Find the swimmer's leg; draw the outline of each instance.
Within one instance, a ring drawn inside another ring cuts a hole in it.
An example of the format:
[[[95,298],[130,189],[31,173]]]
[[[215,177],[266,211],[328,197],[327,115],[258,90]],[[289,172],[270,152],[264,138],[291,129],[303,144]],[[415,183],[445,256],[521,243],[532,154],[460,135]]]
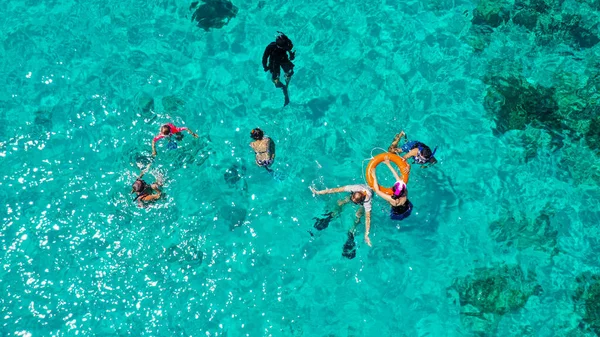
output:
[[[330,222],[334,219],[338,217],[338,216],[341,212],[342,208],[343,205],[350,201],[350,197],[341,200],[337,202],[337,204],[333,209],[333,210],[327,212],[322,216],[324,217],[317,218],[313,218],[316,220],[314,226],[317,230],[322,230],[328,227]]]
[[[355,232],[358,225],[359,225],[362,218],[362,206],[357,212],[352,228],[348,231],[347,235],[347,239],[343,247],[342,256],[343,256],[349,259],[353,259],[356,255],[356,243],[354,237]]]
[[[274,63],[272,67],[272,78],[273,82],[277,88],[283,88],[286,86],[281,82],[280,77],[280,65],[276,63]]]
[[[289,84],[294,73],[293,68],[294,68],[294,64],[291,62],[288,62],[281,64],[281,68],[284,70],[286,83],[285,85],[286,87],[290,85]]]
[[[406,136],[403,130],[398,135],[397,133],[394,139],[390,146],[388,148],[388,152],[393,152],[391,153],[398,152],[402,152],[401,149],[400,149],[397,147],[400,140],[404,135],[405,139],[406,142]]]

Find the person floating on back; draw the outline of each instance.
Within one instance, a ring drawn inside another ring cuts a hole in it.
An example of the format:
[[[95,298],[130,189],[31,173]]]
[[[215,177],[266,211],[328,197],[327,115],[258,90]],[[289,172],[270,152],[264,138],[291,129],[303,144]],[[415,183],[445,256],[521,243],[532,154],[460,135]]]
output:
[[[327,189],[320,191],[318,191],[312,187],[309,187],[313,193],[318,195],[345,192],[351,193],[344,199],[338,201],[338,206],[342,206],[351,201],[355,204],[362,206],[357,211],[355,221],[353,226],[348,233],[348,238],[353,240],[355,231],[358,224],[359,224],[364,213],[365,217],[365,229],[364,240],[367,245],[371,246],[371,242],[369,236],[371,221],[372,197],[372,190],[366,185],[359,184],[355,185],[350,185],[331,189]],[[347,251],[344,256],[349,255]]]
[[[258,166],[263,167],[269,172],[273,172],[270,168],[274,161],[275,155],[275,142],[269,137],[264,135],[264,132],[260,128],[256,128],[251,131],[250,136],[254,141],[249,144],[255,152],[255,161]]]
[[[404,131],[401,131],[401,133],[397,134],[388,149],[388,152],[400,154],[405,153],[402,158],[406,159],[413,158],[413,163],[424,165],[421,167],[425,168],[433,165],[437,163],[437,160],[434,155],[437,149],[436,147],[433,151],[426,145],[418,141],[409,141],[406,139],[406,135]],[[405,137],[406,143],[399,148],[397,147],[399,142],[402,137]]]
[[[295,59],[295,51],[292,51],[293,47],[292,41],[282,32],[278,32],[275,42],[271,42],[265,49],[262,60],[262,64],[265,72],[270,71],[272,75],[272,80],[277,88],[282,88],[285,100],[284,106],[289,105],[288,86],[294,71],[293,72],[294,65],[291,61]],[[280,67],[285,71],[285,86],[280,79]]]
[[[161,126],[159,134],[153,139],[152,144],[152,155],[156,157],[156,150],[155,143],[159,140],[163,138],[167,138],[169,142],[167,146],[168,149],[176,149],[178,144],[171,139],[172,135],[175,135],[175,139],[178,141],[182,140],[183,136],[182,131],[186,131],[194,137],[198,139],[198,135],[193,132],[186,127],[175,127],[172,123],[168,123],[162,126]]]

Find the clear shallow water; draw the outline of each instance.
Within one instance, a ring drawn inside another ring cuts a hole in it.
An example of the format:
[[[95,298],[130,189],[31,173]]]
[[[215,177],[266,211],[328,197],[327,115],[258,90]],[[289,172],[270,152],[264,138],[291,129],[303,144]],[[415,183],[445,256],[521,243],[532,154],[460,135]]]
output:
[[[580,63],[543,56],[551,51],[533,46],[519,30],[499,33],[487,49],[478,55],[462,40],[471,22],[463,13],[476,7],[472,2],[322,2],[309,5],[303,2],[236,3],[240,14],[222,29],[205,32],[192,25],[186,2],[11,2],[3,5],[2,37],[0,135],[1,260],[0,279],[1,336],[119,335],[160,336],[468,336],[480,334],[503,336],[593,336],[592,332],[581,327],[573,298],[578,274],[599,272],[598,253],[598,158],[584,143],[568,137],[557,151],[549,140],[551,132],[534,128],[495,135],[494,123],[483,107],[486,86],[482,80],[490,62],[500,55],[522,61],[530,81],[549,82],[548,75],[561,69],[585,72]],[[409,187],[415,211],[399,228],[388,220],[385,203],[375,200],[371,249],[363,245],[360,226],[356,259],[344,260],[340,252],[355,213],[351,206],[324,231],[309,235],[314,219],[338,200],[333,196],[313,198],[307,186],[330,187],[362,182],[363,162],[375,147],[386,147],[401,128],[413,137],[439,146],[440,164],[433,170],[414,170]],[[529,297],[524,306],[474,323],[456,298],[456,280],[474,275],[479,268],[518,265],[544,290]],[[149,143],[161,124],[169,121],[188,126],[201,136],[197,141],[187,135],[176,152],[161,148],[147,180],[157,175],[165,176],[165,198],[149,209],[141,209],[131,202],[130,187],[150,153]],[[282,110],[283,99],[262,71],[259,58],[277,29],[289,33],[298,51],[296,74],[290,88],[291,105]],[[277,143],[278,182],[256,167],[248,145],[250,128],[261,126]],[[229,184],[224,177],[235,169],[242,178]],[[543,226],[530,226],[544,216]],[[147,109],[151,97],[155,108]]]

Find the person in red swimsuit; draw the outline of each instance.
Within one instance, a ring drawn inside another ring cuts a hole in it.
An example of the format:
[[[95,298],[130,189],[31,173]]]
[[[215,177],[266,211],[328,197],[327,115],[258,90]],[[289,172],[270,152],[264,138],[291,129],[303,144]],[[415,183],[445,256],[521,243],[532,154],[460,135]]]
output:
[[[181,133],[182,131],[186,131],[192,135],[193,137],[198,138],[198,135],[186,127],[177,127],[172,124],[173,123],[169,123],[164,125],[160,127],[160,133],[153,139],[152,146],[152,155],[156,157],[156,152],[155,143],[159,140],[166,137],[170,138],[174,134],[176,135],[176,139],[181,140],[183,136]]]

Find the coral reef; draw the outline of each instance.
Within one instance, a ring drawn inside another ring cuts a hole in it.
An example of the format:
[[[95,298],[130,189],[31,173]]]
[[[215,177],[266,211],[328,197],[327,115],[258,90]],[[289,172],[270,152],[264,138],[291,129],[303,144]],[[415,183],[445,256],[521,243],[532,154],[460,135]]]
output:
[[[550,204],[547,204],[537,217],[532,221],[527,218],[526,214],[518,210],[511,210],[510,207],[505,207],[504,213],[500,219],[491,223],[490,229],[495,240],[499,242],[503,242],[509,246],[513,246],[521,250],[529,248],[542,251],[549,252],[553,255],[559,252],[556,247],[557,241],[558,231],[551,226],[550,220],[555,213]]]
[[[482,51],[489,45],[491,33],[508,22],[518,25],[535,34],[537,45],[562,44],[570,45],[574,48],[590,48],[596,45],[600,40],[596,32],[598,24],[595,19],[586,21],[580,13],[565,13],[562,8],[563,0],[518,0],[513,3],[502,1],[483,0],[479,2],[477,6],[473,11],[472,26],[467,41],[476,51]],[[595,1],[587,0],[592,4],[597,5]]]
[[[165,111],[169,113],[172,113],[177,111],[185,105],[185,102],[181,99],[175,96],[166,96],[162,98],[162,104]]]
[[[546,127],[557,129],[562,127],[561,118],[556,114],[559,108],[557,103],[554,98],[555,88],[546,88],[539,85],[530,83],[524,78],[518,74],[502,73],[493,73],[484,79],[485,83],[490,85],[486,94],[484,102],[486,110],[492,113],[496,122],[496,131],[500,133],[515,129],[522,130],[529,124],[540,124]]]
[[[583,328],[593,331],[595,334],[600,335],[600,275],[581,274],[576,278],[577,286],[573,299],[577,313],[581,315],[584,324]]]
[[[484,334],[496,329],[499,317],[524,307],[530,297],[534,295],[539,295],[542,291],[541,287],[536,283],[534,272],[524,273],[519,265],[503,265],[495,268],[480,268],[475,270],[473,274],[463,278],[455,279],[453,285],[449,288],[449,292],[455,292],[461,308],[461,319],[464,325],[475,333]]]

